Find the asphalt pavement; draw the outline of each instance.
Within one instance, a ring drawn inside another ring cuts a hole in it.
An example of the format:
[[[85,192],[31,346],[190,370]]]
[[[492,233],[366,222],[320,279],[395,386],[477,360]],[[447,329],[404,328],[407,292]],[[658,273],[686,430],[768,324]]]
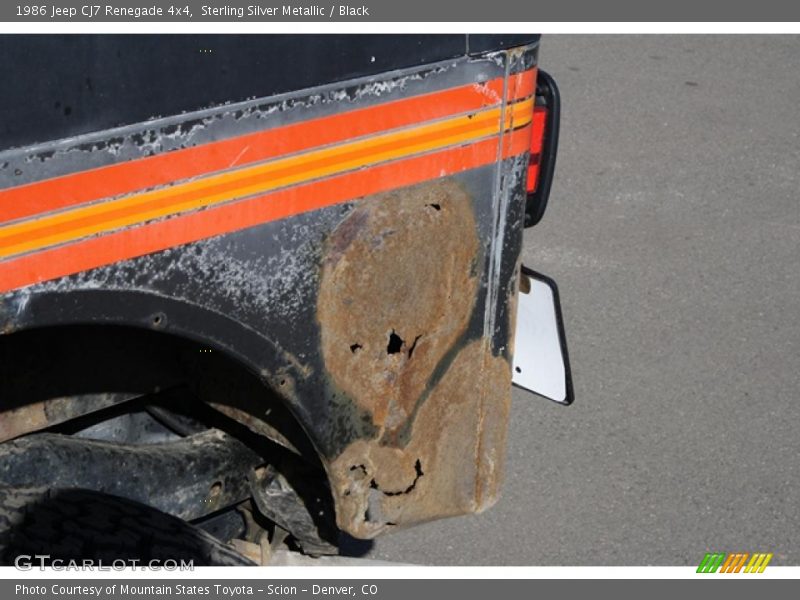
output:
[[[576,403],[566,408],[514,391],[504,495],[496,506],[481,515],[445,520],[394,533],[377,540],[365,558],[422,564],[493,565],[697,565],[706,551],[774,552],[773,564],[800,564],[800,157],[800,36],[544,36],[539,63],[557,79],[563,99],[561,145],[550,205],[542,223],[525,234],[524,263],[555,278],[560,288],[574,375]]]

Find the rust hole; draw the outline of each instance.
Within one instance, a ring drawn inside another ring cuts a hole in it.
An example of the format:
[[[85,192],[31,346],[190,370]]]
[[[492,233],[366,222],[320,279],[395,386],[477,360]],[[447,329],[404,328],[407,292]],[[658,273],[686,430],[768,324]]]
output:
[[[209,498],[213,500],[221,495],[223,487],[221,481],[216,481],[211,487],[209,493]]]
[[[437,211],[440,211],[441,209],[441,205],[437,203],[429,203],[431,204],[426,204],[426,207],[430,207]]]
[[[353,354],[355,354],[357,350],[361,349],[364,347],[362,345],[358,343],[355,343],[350,345],[350,349]]]
[[[412,483],[405,489],[394,491],[389,491],[381,490],[374,477],[370,482],[370,488],[377,490],[388,496],[397,496],[411,493],[416,487],[419,480],[424,474],[421,464],[421,462],[418,458],[415,463],[415,477]]]
[[[389,337],[389,341],[387,347],[387,354],[395,354],[400,352],[405,341],[393,330]]]
[[[351,472],[357,471],[361,471],[362,476],[366,476],[368,472],[365,466],[366,465],[362,465],[358,464],[360,465],[353,465],[349,468]]]

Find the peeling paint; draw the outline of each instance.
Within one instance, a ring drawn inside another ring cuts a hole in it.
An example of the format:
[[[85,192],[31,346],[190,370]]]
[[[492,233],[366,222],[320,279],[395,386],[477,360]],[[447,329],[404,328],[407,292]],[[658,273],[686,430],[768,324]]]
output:
[[[29,304],[31,296],[29,289],[25,288],[12,294],[6,295],[0,298],[0,334],[6,334],[11,333],[16,329],[26,310]]]
[[[438,80],[446,80],[451,74],[465,71],[465,65],[476,72],[475,79],[483,79],[483,71],[494,66],[490,60],[471,60],[466,63],[460,59],[418,69],[392,72],[355,81],[346,86],[335,84],[268,98],[255,98],[236,103],[221,103],[190,113],[164,117],[156,116],[143,123],[122,126],[102,132],[92,133],[22,148],[0,149],[3,167],[0,171],[0,188],[51,177],[90,167],[96,167],[193,146],[210,141],[262,130],[265,118],[276,125],[286,124],[334,109],[338,111],[384,101],[386,96],[401,96],[407,93],[417,93]],[[2,172],[9,167],[15,167],[14,179]],[[36,167],[24,171],[19,168],[26,165]]]
[[[223,239],[211,239],[141,257],[133,261],[124,261],[76,274],[72,276],[39,284],[37,291],[53,292],[75,289],[150,289],[154,287],[169,287],[171,296],[183,297],[195,303],[231,307],[237,312],[249,313],[256,312],[275,314],[288,320],[296,318],[311,291],[316,287],[317,273],[308,266],[317,262],[319,232],[307,226],[298,226],[288,240],[298,242],[292,248],[262,255],[236,254]],[[197,290],[194,281],[204,281],[203,289]]]

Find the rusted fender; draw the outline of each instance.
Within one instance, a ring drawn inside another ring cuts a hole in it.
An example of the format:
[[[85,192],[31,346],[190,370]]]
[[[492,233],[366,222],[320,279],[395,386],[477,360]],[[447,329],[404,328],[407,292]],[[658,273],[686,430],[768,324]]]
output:
[[[479,302],[485,254],[478,239],[472,200],[463,185],[444,179],[365,200],[342,222],[329,239],[322,267],[318,305],[322,355],[332,386],[369,416],[375,434],[350,443],[339,455],[327,462],[339,527],[358,537],[372,537],[387,529],[409,523],[483,510],[495,502],[500,487],[510,395],[511,370],[507,359],[492,354],[489,339],[483,335],[483,303]]]

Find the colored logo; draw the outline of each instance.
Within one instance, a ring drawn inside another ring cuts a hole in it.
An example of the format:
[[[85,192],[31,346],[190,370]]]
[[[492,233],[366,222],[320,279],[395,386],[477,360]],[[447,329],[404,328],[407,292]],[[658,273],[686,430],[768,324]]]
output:
[[[763,573],[773,556],[773,553],[706,553],[703,559],[697,569],[697,573],[736,573]]]

